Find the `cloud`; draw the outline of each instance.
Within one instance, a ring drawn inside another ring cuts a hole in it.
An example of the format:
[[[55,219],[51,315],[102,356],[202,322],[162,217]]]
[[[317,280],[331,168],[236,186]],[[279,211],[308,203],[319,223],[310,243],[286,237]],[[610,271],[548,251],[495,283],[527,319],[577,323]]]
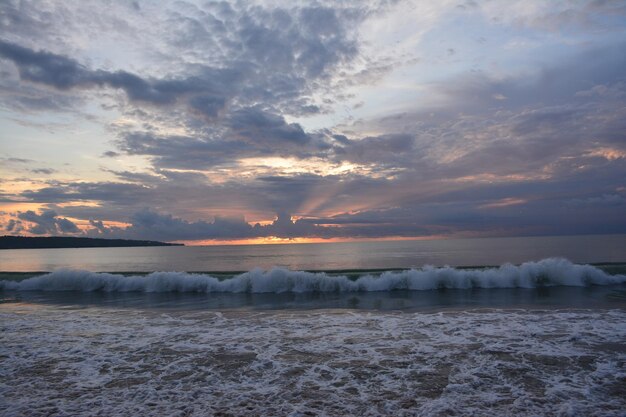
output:
[[[184,126],[186,133],[175,135],[173,149],[182,152],[198,148],[205,154],[208,165],[238,156],[289,155],[308,158],[328,146],[322,136],[306,132],[300,124],[285,121],[285,115],[308,115],[327,112],[336,95],[341,93],[352,74],[364,72],[358,35],[359,24],[374,13],[382,13],[387,7],[376,2],[354,6],[331,3],[303,6],[289,4],[266,6],[243,3],[195,5],[181,2],[151,23],[161,30],[159,40],[170,56],[157,70],[146,68],[150,76],[126,70],[97,69],[66,54],[51,52],[48,42],[37,43],[49,46],[47,50],[30,47],[30,37],[18,36],[22,41],[0,40],[0,56],[14,65],[21,79],[20,92],[5,96],[7,102],[16,105],[18,95],[30,108],[71,110],[77,97],[103,97],[107,90],[123,91],[125,99],[118,104],[120,111],[144,118],[143,129],[121,129],[120,150],[136,155],[160,145],[158,138],[173,138],[173,134],[161,132],[159,127],[168,122]],[[44,38],[65,36],[53,17],[62,18],[77,26],[83,26],[77,14],[87,12],[81,7],[62,8],[45,5],[46,13],[29,4],[19,7],[7,3],[5,24],[33,26],[33,33],[51,30]],[[125,8],[112,5],[94,25],[117,25],[125,31],[138,22],[121,19],[121,15],[130,13]],[[156,150],[155,161],[165,167],[181,167],[184,158],[168,152],[171,161]],[[42,28],[41,22],[47,14],[50,26]],[[31,90],[32,99],[22,92]],[[37,86],[52,87],[40,91]]]
[[[589,197],[582,199],[579,198],[570,200],[568,203],[575,206],[598,206],[596,205],[605,206],[605,205],[612,206],[626,206],[626,196],[618,194],[604,194],[600,196]]]
[[[344,146],[335,148],[338,160],[346,160],[352,162],[367,164],[376,164],[394,167],[402,167],[415,161],[415,136],[411,134],[401,133],[394,134],[386,134],[378,136],[371,136],[354,140],[348,140],[344,137],[340,137],[339,141]]]
[[[31,225],[23,229],[30,233],[38,235],[47,234],[55,235],[58,234],[73,234],[80,233],[78,226],[74,223],[66,218],[58,217],[57,213],[53,210],[42,210],[40,215],[31,210],[24,212],[18,212],[17,218],[23,222]],[[13,230],[16,223],[10,223],[9,225]]]
[[[149,197],[150,193],[150,188],[146,186],[137,184],[113,182],[94,182],[90,183],[86,182],[66,183],[52,182],[56,185],[41,188],[34,190],[26,190],[21,193],[21,196],[33,202],[48,203],[58,203],[74,201],[89,201],[112,202],[123,205],[134,204],[140,203],[143,199]]]
[[[45,85],[61,90],[107,87],[122,90],[131,102],[165,106],[181,101],[192,113],[210,119],[215,118],[227,105],[252,106],[261,103],[270,106],[277,106],[281,113],[303,114],[321,111],[323,104],[306,98],[315,90],[323,89],[320,78],[330,82],[339,74],[338,68],[347,70],[360,51],[356,35],[359,25],[378,5],[331,7],[319,5],[304,7],[266,7],[235,3],[226,6],[210,3],[200,7],[188,4],[169,14],[164,23],[165,37],[160,36],[175,57],[192,57],[193,64],[178,62],[190,75],[160,78],[143,76],[124,70],[91,69],[68,56],[43,50],[36,50],[5,40],[0,40],[0,55],[16,65],[22,80]],[[25,16],[21,20],[17,8],[8,7],[7,14],[13,17],[12,21],[22,20],[22,25],[36,27],[38,22]],[[38,15],[34,8],[24,7],[32,15]],[[99,25],[111,18],[106,12]],[[55,10],[50,15],[65,13],[72,12]],[[336,88],[323,91],[330,95]],[[61,29],[49,27],[57,32]]]
[[[519,0],[503,2],[480,2],[476,3],[470,0],[465,5],[474,4],[470,9],[478,9],[488,21],[509,26],[519,26],[524,28],[544,30],[551,32],[590,31],[614,31],[620,29],[620,23],[626,14],[626,6],[620,2],[591,0],[572,2],[544,2],[540,0]]]
[[[83,84],[94,83],[93,75],[85,68],[73,60],[62,56],[43,51],[34,51],[6,41],[0,41],[0,56],[13,61],[18,67],[20,75],[23,79],[49,85],[61,89],[66,89]]]
[[[356,123],[350,127],[354,135],[361,131],[400,131],[416,137],[413,147],[394,159],[396,167],[421,171],[420,176],[435,178],[469,177],[488,173],[496,176],[515,175],[531,176],[543,173],[548,177],[556,174],[555,170],[571,169],[584,163],[590,169],[588,154],[590,148],[607,147],[619,153],[624,149],[624,127],[625,77],[621,70],[626,64],[623,42],[612,45],[588,48],[554,65],[539,69],[536,73],[505,77],[497,77],[482,73],[457,76],[431,85],[428,91],[435,99],[430,105],[426,102],[416,109]],[[383,160],[387,147],[383,145],[376,146],[372,143],[370,152],[361,152],[363,162],[376,163]],[[503,94],[507,100],[493,99],[496,94]],[[598,160],[594,164],[598,169],[602,162]]]
[[[145,132],[123,132],[116,143],[120,150],[130,155],[143,155],[151,157],[155,168],[208,169],[223,164],[231,164],[239,159],[268,156],[307,158],[325,155],[332,146],[326,135],[307,133],[298,123],[287,123],[283,117],[267,112],[256,108],[243,108],[232,113],[225,122],[223,130],[214,134],[203,134],[186,136],[178,135],[161,135]]]
[[[623,33],[614,27],[624,9],[613,2],[545,3],[512,2],[490,2],[457,9],[449,5],[417,4],[417,10],[429,16],[426,29],[414,27],[413,16],[400,5],[394,17],[406,11],[409,30],[374,18],[395,5],[372,2],[354,4],[328,1],[310,4],[233,2],[192,4],[186,1],[163,7],[89,3],[68,5],[43,3],[37,7],[27,1],[2,3],[3,29],[0,93],[3,107],[28,123],[33,114],[46,125],[66,116],[55,113],[95,107],[102,118],[84,131],[101,133],[91,142],[103,169],[96,175],[86,159],[63,172],[87,172],[85,180],[50,179],[7,188],[0,195],[7,200],[42,205],[60,215],[38,214],[35,230],[75,233],[60,217],[90,221],[94,234],[163,239],[208,239],[270,236],[422,236],[453,233],[561,233],[621,230],[626,122],[626,58]],[[506,45],[509,36],[550,42],[532,52],[492,51],[498,34]],[[480,52],[463,39],[440,42],[438,34],[454,35],[453,23],[481,26]],[[413,66],[394,73],[379,87],[370,85],[397,67],[399,60],[411,60]],[[454,50],[443,71],[430,57],[431,46],[439,56]],[[574,36],[552,36],[558,22],[580,31]],[[406,45],[425,56],[393,57]],[[256,220],[278,217],[271,225],[252,226],[242,216]],[[23,156],[18,139],[11,153]],[[110,222],[127,222],[128,228],[112,227]],[[376,28],[384,22],[394,33]],[[103,153],[102,142],[115,147]],[[402,46],[391,44],[400,36]]]
[[[17,66],[21,79],[50,86],[62,90],[68,90],[74,88],[90,88],[107,86],[116,89],[122,89],[131,101],[142,102],[158,105],[172,104],[180,97],[200,92],[206,94],[218,88],[209,77],[229,77],[228,71],[222,71],[218,69],[207,68],[203,71],[206,78],[193,77],[182,79],[145,79],[125,71],[90,70],[73,59],[45,51],[35,51],[16,44],[0,40],[0,56],[10,60]],[[218,99],[225,103],[225,99],[218,97]]]
[[[388,179],[374,179],[367,177],[326,177],[313,175],[261,177],[252,182],[231,182],[216,186],[202,181],[203,175],[189,173],[172,175],[166,171],[153,175],[118,172],[119,177],[133,182],[122,187],[104,183],[72,183],[46,189],[36,197],[44,201],[84,201],[97,202],[98,206],[73,206],[55,208],[68,216],[100,222],[94,233],[104,237],[147,238],[160,240],[229,239],[273,236],[290,237],[353,237],[424,236],[469,233],[473,235],[506,234],[561,234],[588,233],[595,229],[607,232],[623,230],[623,194],[616,194],[626,174],[623,160],[589,156],[584,170],[577,169],[576,161],[573,168],[559,169],[552,178],[532,177],[515,179],[490,177],[468,181],[449,180],[433,178],[416,181],[413,173]],[[243,220],[243,213],[250,213],[249,206],[264,212],[278,213],[278,219],[272,226],[252,226]],[[103,223],[93,219],[131,223],[129,228],[102,228]],[[180,215],[205,218],[208,212],[217,218],[214,222],[184,220]],[[147,204],[160,207],[160,211],[135,209]],[[220,217],[218,213],[233,213],[242,213],[239,217]],[[296,222],[287,221],[291,215],[306,216]],[[202,211],[194,212],[193,207],[202,207]]]
[[[79,233],[80,231],[76,224],[69,220],[65,218],[61,218],[57,219],[57,224],[58,230],[62,233]]]
[[[39,168],[35,169],[31,169],[30,171],[36,174],[50,175],[56,172],[56,170],[49,168]]]
[[[6,232],[18,233],[22,232],[24,230],[22,222],[18,220],[12,219],[10,219],[5,227]]]
[[[283,117],[267,113],[258,108],[244,108],[233,113],[229,119],[228,123],[231,131],[248,142],[263,142],[274,141],[280,144],[289,144],[306,145],[311,139],[297,123],[287,124]]]
[[[35,161],[25,158],[9,157],[7,158],[0,158],[0,160],[1,160],[8,163],[27,164]]]
[[[23,115],[27,115],[44,112],[76,112],[80,104],[85,102],[78,95],[65,92],[54,91],[48,88],[42,89],[34,85],[27,85],[20,82],[18,74],[15,74],[11,71],[2,71],[3,76],[0,80],[0,106],[6,109]]]
[[[225,15],[236,29],[217,40],[227,49],[236,49],[237,60],[227,57],[219,67],[202,64],[188,66],[188,75],[162,78],[145,77],[126,71],[93,70],[69,57],[42,50],[35,50],[10,42],[0,40],[0,56],[14,63],[22,80],[55,88],[60,91],[89,90],[106,87],[123,91],[130,103],[139,106],[147,104],[153,106],[149,114],[167,113],[189,127],[192,139],[179,136],[162,141],[150,131],[125,131],[121,132],[120,149],[131,154],[140,154],[159,145],[174,143],[173,149],[163,149],[167,156],[156,156],[155,161],[165,167],[182,167],[177,154],[194,148],[208,154],[207,165],[240,156],[285,155],[309,157],[329,147],[323,136],[305,132],[299,124],[285,122],[284,114],[309,114],[323,111],[321,102],[314,102],[305,97],[314,97],[313,91],[321,89],[320,78],[330,82],[339,67],[349,66],[359,52],[354,30],[350,25],[364,18],[367,14],[359,9],[335,9],[318,6],[289,10],[275,9],[270,11],[259,7],[239,10],[233,18],[233,11],[215,10],[205,12]],[[337,89],[320,92],[332,95]],[[178,36],[191,36],[188,32]]]
[[[257,224],[253,226],[249,224],[242,218],[216,217],[213,222],[200,221],[190,222],[173,216],[169,214],[162,214],[149,209],[144,209],[133,214],[129,221],[131,226],[123,227],[107,227],[101,222],[90,222],[95,227],[86,233],[91,236],[143,239],[183,240],[217,239],[226,240],[274,236],[286,238],[310,235],[325,235],[325,230],[304,222],[292,222],[287,214],[281,213],[273,223],[266,225]]]

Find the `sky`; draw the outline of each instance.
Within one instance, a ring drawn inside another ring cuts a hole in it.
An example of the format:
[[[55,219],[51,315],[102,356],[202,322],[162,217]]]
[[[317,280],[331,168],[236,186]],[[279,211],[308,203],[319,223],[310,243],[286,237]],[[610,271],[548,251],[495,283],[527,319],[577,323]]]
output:
[[[5,1],[0,2],[0,227],[3,234],[35,236],[58,235],[179,241],[193,244],[297,242],[368,239],[437,238],[626,233],[626,2],[605,0],[305,1]]]

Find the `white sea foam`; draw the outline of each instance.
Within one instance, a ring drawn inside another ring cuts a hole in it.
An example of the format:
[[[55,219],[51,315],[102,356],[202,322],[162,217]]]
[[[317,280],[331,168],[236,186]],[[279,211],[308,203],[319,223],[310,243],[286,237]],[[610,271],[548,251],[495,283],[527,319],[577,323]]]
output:
[[[185,311],[164,313],[134,309],[92,308],[75,309],[43,305],[0,303],[0,416],[94,415],[119,416],[137,415],[146,416],[268,415],[285,416],[328,415],[363,416],[588,416],[619,417],[626,408],[624,385],[626,378],[626,314],[623,310],[525,311],[459,311],[443,313],[319,312]]]
[[[179,272],[155,272],[142,276],[127,276],[115,274],[63,269],[21,281],[0,281],[0,290],[27,291],[71,291],[138,292],[263,293],[357,292],[408,290],[430,290],[442,288],[457,289],[482,288],[532,288],[546,286],[582,286],[620,284],[626,282],[626,275],[611,275],[591,265],[578,265],[564,259],[553,258],[519,265],[506,264],[497,268],[477,269],[457,269],[449,267],[427,267],[402,271],[388,271],[378,275],[365,275],[353,280],[345,276],[333,276],[322,272],[317,273],[276,268],[266,271],[258,269],[227,279],[222,280],[210,275]]]

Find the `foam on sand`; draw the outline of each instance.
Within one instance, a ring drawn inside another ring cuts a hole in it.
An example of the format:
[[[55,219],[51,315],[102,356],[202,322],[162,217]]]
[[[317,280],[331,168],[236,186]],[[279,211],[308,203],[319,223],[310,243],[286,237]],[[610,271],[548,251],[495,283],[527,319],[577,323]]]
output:
[[[135,309],[73,308],[11,303],[0,305],[0,397],[0,416],[94,415],[121,416],[153,416],[264,415],[291,416],[322,415],[369,416],[622,416],[626,406],[624,383],[626,379],[626,313],[622,310],[521,311],[511,310],[458,311],[442,313],[317,312],[175,311],[164,314]]]

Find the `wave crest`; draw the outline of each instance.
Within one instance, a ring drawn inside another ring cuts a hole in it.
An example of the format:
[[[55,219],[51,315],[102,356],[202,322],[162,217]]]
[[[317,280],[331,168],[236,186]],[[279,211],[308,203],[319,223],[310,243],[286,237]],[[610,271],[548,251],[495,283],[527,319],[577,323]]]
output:
[[[565,259],[550,258],[535,262],[527,262],[520,265],[505,264],[497,268],[475,269],[462,269],[426,266],[420,269],[384,272],[379,275],[366,274],[354,280],[344,276],[333,276],[323,272],[293,271],[276,267],[268,271],[257,269],[226,279],[221,280],[210,275],[179,272],[154,272],[144,276],[127,276],[116,274],[64,269],[20,281],[0,281],[0,290],[16,291],[147,292],[246,293],[303,293],[326,292],[361,292],[407,290],[421,291],[438,289],[503,288],[533,288],[547,286],[577,286],[606,285],[626,283],[626,275],[611,275],[591,265],[577,265]]]

